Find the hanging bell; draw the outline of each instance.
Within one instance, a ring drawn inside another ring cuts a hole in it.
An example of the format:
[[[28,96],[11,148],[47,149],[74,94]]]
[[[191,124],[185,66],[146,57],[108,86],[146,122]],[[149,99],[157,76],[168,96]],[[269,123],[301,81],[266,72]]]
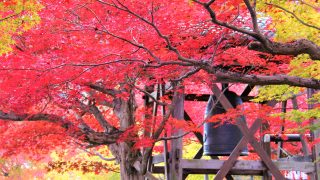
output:
[[[204,124],[204,155],[215,156],[229,156],[243,136],[240,130],[236,125],[232,124],[224,124],[220,125],[219,122],[215,123],[209,122]],[[209,118],[217,114],[221,114],[226,112],[222,105],[218,101],[217,103],[217,98],[213,95],[211,95],[207,104],[205,114],[205,118]],[[223,93],[233,106],[234,108],[238,105],[243,103],[240,97],[235,93],[226,89]],[[246,146],[239,154],[243,156],[248,155],[248,150]],[[242,121],[246,121],[244,116],[240,116]]]

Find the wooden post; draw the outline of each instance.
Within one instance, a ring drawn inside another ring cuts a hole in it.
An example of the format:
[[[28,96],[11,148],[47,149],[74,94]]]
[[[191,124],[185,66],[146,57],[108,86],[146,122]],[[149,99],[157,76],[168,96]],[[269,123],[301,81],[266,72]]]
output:
[[[144,136],[147,137],[151,137],[151,133],[150,129],[151,129],[150,123],[147,122],[152,118],[152,110],[153,104],[154,103],[150,102],[150,97],[148,95],[144,95],[144,107],[146,108],[146,112],[144,116]],[[154,86],[155,85],[151,85],[149,86],[145,86],[144,90],[148,93],[150,94],[155,91]],[[151,171],[152,165],[152,157],[150,157],[148,161],[147,167],[147,171]],[[143,148],[142,150],[142,154],[144,154],[146,150],[146,148]]]
[[[312,149],[312,159],[315,163],[315,172],[313,176],[314,179],[316,180],[320,180],[320,164],[319,160],[320,156],[320,144],[315,144]],[[311,134],[312,140],[316,139],[320,137],[320,130],[318,129],[316,130],[311,132]],[[308,89],[307,92],[308,99],[312,97],[312,96],[315,92],[315,90],[313,89]],[[312,124],[316,124],[320,122],[320,120],[318,119],[316,119],[311,122]],[[315,106],[313,105],[315,104],[311,103],[309,104],[308,105],[308,109],[311,109]]]
[[[182,138],[177,138],[179,139],[175,139],[171,140],[171,147],[169,161],[169,180],[182,180],[183,174],[182,168],[180,163],[182,158]],[[174,94],[173,101],[174,104],[173,117],[177,119],[182,120],[184,119],[184,96],[183,91],[184,91],[183,87],[176,87],[179,88]],[[174,131],[171,135],[174,136],[178,136],[182,134],[182,130],[175,130],[173,127]]]
[[[271,158],[271,149],[270,142],[264,142],[263,137],[263,135],[262,135],[260,140],[261,144],[263,148],[266,152],[269,157]],[[261,127],[261,134],[262,134],[267,130],[270,129],[269,123],[268,122],[264,122]],[[272,177],[268,170],[267,170],[263,172],[263,180],[271,180],[272,178]],[[266,105],[273,107],[278,103],[275,101],[270,101],[266,103],[268,104]]]

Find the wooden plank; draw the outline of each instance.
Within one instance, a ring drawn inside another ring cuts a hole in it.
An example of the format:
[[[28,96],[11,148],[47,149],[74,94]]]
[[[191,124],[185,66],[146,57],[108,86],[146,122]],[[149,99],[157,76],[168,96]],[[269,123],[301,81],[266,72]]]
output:
[[[185,97],[185,101],[202,101],[207,102],[209,100],[210,94],[186,94]],[[241,95],[241,97],[239,98],[241,98],[243,102],[247,102],[253,99],[255,97],[253,96],[247,96]],[[172,97],[172,96],[169,95],[169,97],[173,98]]]
[[[182,169],[180,165],[180,161],[182,157],[182,138],[177,138],[179,139],[175,139],[171,140],[171,146],[169,160],[169,179],[172,180],[182,180],[183,176],[182,175]],[[179,120],[184,120],[184,96],[183,92],[184,90],[182,86],[180,86],[178,90],[177,89],[175,93],[173,99],[174,108],[172,116],[175,118]],[[171,133],[172,136],[178,136],[182,134],[182,130],[176,130]]]
[[[151,137],[151,130],[150,132],[151,127],[150,123],[146,122],[149,121],[147,120],[152,118],[152,111],[153,103],[148,99],[152,99],[147,95],[146,94],[143,96],[144,102],[144,106],[147,112],[147,113],[144,114],[143,119],[144,132],[143,132],[145,137]],[[154,85],[148,85],[150,86],[145,86],[144,89],[146,92],[150,93],[154,92]],[[152,167],[152,157],[148,159],[147,171],[150,171]],[[143,155],[147,150],[148,148],[143,148],[142,151]]]
[[[255,86],[253,85],[248,84],[244,90],[241,95],[241,97],[246,96],[248,96]]]
[[[162,152],[161,154],[155,155],[152,157],[152,164],[156,164],[164,162],[164,156]]]
[[[212,87],[212,91],[219,101],[224,108],[225,110],[232,109],[233,107],[231,103],[229,101],[221,91],[217,85],[215,84],[213,84]]]
[[[160,180],[157,178],[151,173],[147,171],[145,175],[143,176],[149,180]]]
[[[315,172],[313,174],[314,179],[319,180],[320,180],[320,161],[319,163],[320,155],[320,144],[318,143],[314,145],[312,149],[312,158],[314,162],[315,160],[316,165]],[[318,129],[316,130],[311,132],[311,135],[313,140],[319,138],[320,136],[320,130]],[[307,91],[307,95],[308,99],[312,97],[312,96],[316,91],[316,90],[308,88]],[[310,121],[312,124],[316,124],[320,122],[320,120],[318,119]],[[308,104],[308,109],[313,109],[315,104]]]
[[[203,144],[203,135],[199,132],[197,132],[193,131],[193,132],[197,138],[200,143]],[[191,122],[194,126],[193,120],[192,122],[191,118],[185,110],[184,113],[184,119],[189,122]]]
[[[192,158],[195,159],[200,159],[203,155],[203,145],[198,151],[194,157]]]
[[[216,84],[213,84],[212,87],[212,91],[216,97],[218,101],[219,101],[226,111],[233,108],[233,106],[223,93],[221,91]],[[228,175],[226,176],[227,180],[233,180],[233,177],[230,175]],[[214,158],[216,157],[212,157],[210,158]]]
[[[274,161],[273,163],[277,166],[279,170],[294,171],[302,171],[300,172],[310,173],[315,171],[315,166],[313,162],[306,162],[288,161]]]
[[[234,164],[241,153],[242,150],[248,142],[247,141],[245,137],[242,137],[242,138],[239,143],[238,143],[236,147],[232,152],[228,159],[223,165],[216,176],[215,179],[221,179],[226,176],[231,169]],[[257,119],[254,123],[250,129],[250,134],[254,134],[257,131],[261,124],[261,119]]]
[[[263,139],[262,138],[264,137],[261,137],[260,142],[261,140],[261,144],[265,152],[267,153],[268,157],[272,158],[271,157],[271,149],[270,142],[264,143]],[[270,129],[269,123],[268,122],[264,122],[261,127],[261,133],[264,133],[265,131]],[[264,171],[263,175],[263,179],[266,180],[272,180],[272,177],[270,173],[266,170],[267,171]],[[264,102],[269,106],[274,107],[278,102],[274,100],[270,100],[272,101]]]
[[[300,133],[300,135],[301,139],[300,139],[302,146],[302,150],[304,155],[307,156],[310,154],[308,144],[306,139],[303,133]],[[298,110],[299,106],[298,108],[298,102],[296,97],[294,97],[290,100],[292,100],[293,109]],[[301,123],[298,124],[301,126]]]
[[[164,151],[163,155],[165,167],[164,166],[165,170],[165,178],[168,179],[169,179],[169,170],[168,153],[168,144],[167,140],[164,140],[163,143]],[[160,93],[160,97],[163,97],[165,94],[165,84],[160,84],[159,89]],[[166,111],[165,106],[161,106],[161,115],[164,117],[166,113]],[[164,137],[167,137],[167,130],[164,130]]]
[[[200,159],[203,155],[203,145],[198,151],[194,157],[192,158],[195,159]],[[183,173],[183,179],[186,179],[189,174],[187,173]]]
[[[241,121],[237,121],[237,124],[244,136],[245,137],[246,137],[248,141],[252,146],[259,156],[260,157],[271,172],[275,178],[275,179],[280,180],[285,179],[279,170],[272,161],[270,157],[268,155],[263,149],[260,145],[255,139],[253,135],[249,133],[249,130],[245,122]]]
[[[181,162],[183,169],[212,169],[210,170],[220,169],[226,161],[224,160],[216,160],[210,159],[212,160],[196,159],[182,159]],[[256,170],[263,170],[266,168],[261,161],[247,160],[237,160],[232,168],[234,171],[234,169],[245,170],[253,169]]]
[[[220,168],[221,170],[221,168],[225,162],[224,160],[202,160],[204,159],[198,160],[187,160],[183,159],[181,162],[182,168],[190,172],[195,172],[198,170],[204,172],[204,171],[208,173],[208,174],[217,173]],[[241,174],[241,171],[245,172],[249,172],[257,174],[261,174],[264,169],[265,169],[264,165],[260,162],[256,161],[236,161],[230,172],[234,172],[230,174]]]
[[[208,101],[210,96],[209,94],[186,94],[185,97],[185,101]]]
[[[183,169],[184,173],[195,174],[216,174],[226,161],[224,160],[215,160],[193,159],[181,159],[181,165]],[[251,160],[237,160],[234,165],[230,170],[229,174],[238,175],[262,175],[262,172],[266,170],[266,168],[263,161]],[[307,173],[315,171],[315,166],[313,162],[307,162],[285,161],[273,161],[279,170],[294,171],[299,171]],[[163,166],[155,166],[155,171],[152,173],[163,173]]]

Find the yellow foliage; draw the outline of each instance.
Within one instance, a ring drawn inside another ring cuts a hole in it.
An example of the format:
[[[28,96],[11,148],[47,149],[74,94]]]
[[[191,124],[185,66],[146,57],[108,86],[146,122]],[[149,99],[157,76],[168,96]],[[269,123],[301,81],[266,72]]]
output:
[[[309,78],[320,79],[320,62],[318,61],[314,61],[309,58],[309,55],[303,54],[305,55],[300,55],[296,57],[290,62],[290,66],[292,69],[289,75],[302,77],[307,78]]]
[[[276,29],[276,35],[275,40],[282,42],[288,42],[303,38],[308,39],[316,43],[316,44],[320,44],[320,32],[318,29],[306,26],[294,17],[294,16],[288,12],[292,13],[301,20],[305,23],[312,26],[320,27],[320,12],[319,14],[320,5],[319,1],[311,0],[296,1],[278,0],[272,0],[268,1],[257,1],[258,3],[257,5],[258,11],[264,12],[264,14],[270,16],[272,20],[271,28]],[[287,12],[278,7],[284,8]]]
[[[308,78],[320,79],[320,62],[311,60],[307,54],[303,54],[296,57],[290,62],[290,71],[287,75]],[[259,95],[252,101],[256,102],[260,102],[272,100],[283,101],[293,97],[293,95],[295,95],[303,91],[304,91],[305,88],[296,87],[292,87],[287,85],[267,85],[269,86],[264,86],[259,89]]]
[[[40,17],[38,13],[42,8],[42,5],[36,0],[27,0],[29,1],[21,0],[12,0],[8,1],[0,1],[0,35],[1,33],[0,40],[0,55],[10,52],[12,50],[12,46],[15,43],[14,36],[18,35],[34,27],[40,22]]]

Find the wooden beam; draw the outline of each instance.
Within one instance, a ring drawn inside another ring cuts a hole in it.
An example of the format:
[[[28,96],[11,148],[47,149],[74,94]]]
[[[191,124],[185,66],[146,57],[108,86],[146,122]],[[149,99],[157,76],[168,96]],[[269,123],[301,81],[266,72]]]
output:
[[[244,136],[249,142],[268,168],[275,178],[275,179],[279,180],[283,180],[285,179],[279,170],[271,160],[271,159],[268,155],[260,145],[255,139],[253,135],[249,133],[249,130],[245,122],[239,120],[238,122],[237,120],[237,124]]]
[[[216,179],[223,179],[223,177],[225,177],[231,169],[232,167],[235,163],[238,157],[240,156],[241,152],[245,146],[248,142],[245,137],[242,137],[240,141],[232,152],[227,161],[226,161],[218,172],[215,178]],[[254,123],[250,129],[250,134],[254,134],[259,128],[261,124],[261,119],[257,119]]]
[[[314,179],[319,180],[320,180],[320,164],[319,160],[320,156],[320,144],[318,143],[319,144],[315,144],[312,149],[312,156],[313,162],[314,160],[316,164],[316,168],[314,174]],[[313,140],[314,140],[320,137],[320,131],[318,128],[317,130],[311,131],[311,135]],[[307,91],[307,95],[308,99],[311,98],[316,91],[316,90],[308,88]],[[320,119],[316,119],[311,121],[312,124],[316,124],[320,122]],[[308,109],[313,109],[315,104],[308,104]]]
[[[299,171],[307,173],[310,173],[315,171],[315,166],[313,162],[306,162],[288,161],[273,161],[273,163],[277,166],[279,170],[294,171]]]
[[[244,96],[248,96],[255,86],[253,85],[248,84],[240,96],[243,97]]]
[[[203,144],[203,135],[199,132],[197,132],[193,131],[193,132],[197,138],[200,143]],[[187,113],[188,112],[184,111],[184,119],[187,121],[192,123],[193,125],[194,123],[191,118]]]
[[[185,101],[208,101],[210,96],[209,94],[186,94],[185,97]]]
[[[204,159],[198,160],[190,160],[182,159],[181,163],[183,170],[185,170],[191,173],[196,173],[197,171],[208,174],[216,174],[221,168],[225,162],[224,160],[202,160]],[[230,174],[246,174],[246,173],[258,175],[262,174],[262,170],[266,169],[265,168],[263,164],[259,162],[251,161],[237,161],[230,171]]]
[[[169,179],[172,180],[182,180],[183,176],[182,171],[182,169],[180,165],[180,161],[182,157],[182,138],[177,138],[179,139],[175,139],[171,140],[171,146],[169,160]],[[184,90],[182,86],[180,86],[176,88],[179,88],[174,94],[173,100],[174,108],[172,116],[177,119],[183,121],[184,119],[184,96],[183,92]],[[170,134],[173,136],[178,136],[182,134],[182,130],[175,130]]]
[[[151,173],[147,171],[145,175],[143,176],[149,180],[160,180],[157,178]]]
[[[224,160],[215,160],[193,159],[181,159],[181,165],[184,173],[193,174],[216,174],[226,161]],[[262,175],[262,172],[267,169],[265,166],[263,161],[253,160],[237,160],[234,165],[230,170],[229,174],[236,175]],[[272,161],[280,170],[293,171],[299,171],[307,173],[314,172],[315,166],[313,162],[307,162],[285,161]],[[155,166],[153,173],[163,173],[163,166]]]
[[[164,157],[163,153],[160,154],[152,156],[152,164],[156,164],[164,162]]]
[[[261,137],[260,142],[262,146],[262,147],[267,154],[269,158],[270,157],[271,159],[271,149],[270,142],[263,142],[263,137]],[[270,126],[268,122],[266,121],[263,123],[262,124],[260,132],[262,135],[265,131],[270,129]],[[263,179],[266,180],[272,180],[272,176],[271,175],[268,171],[269,170],[267,170],[263,172]],[[278,102],[274,100],[272,100],[264,103],[268,105],[269,106],[274,107]]]
[[[212,87],[212,91],[221,104],[224,108],[225,110],[232,109],[233,107],[231,103],[229,101],[221,91],[216,84],[213,84]]]
[[[203,145],[198,151],[194,157],[192,158],[195,159],[201,159],[201,158],[203,155]]]

